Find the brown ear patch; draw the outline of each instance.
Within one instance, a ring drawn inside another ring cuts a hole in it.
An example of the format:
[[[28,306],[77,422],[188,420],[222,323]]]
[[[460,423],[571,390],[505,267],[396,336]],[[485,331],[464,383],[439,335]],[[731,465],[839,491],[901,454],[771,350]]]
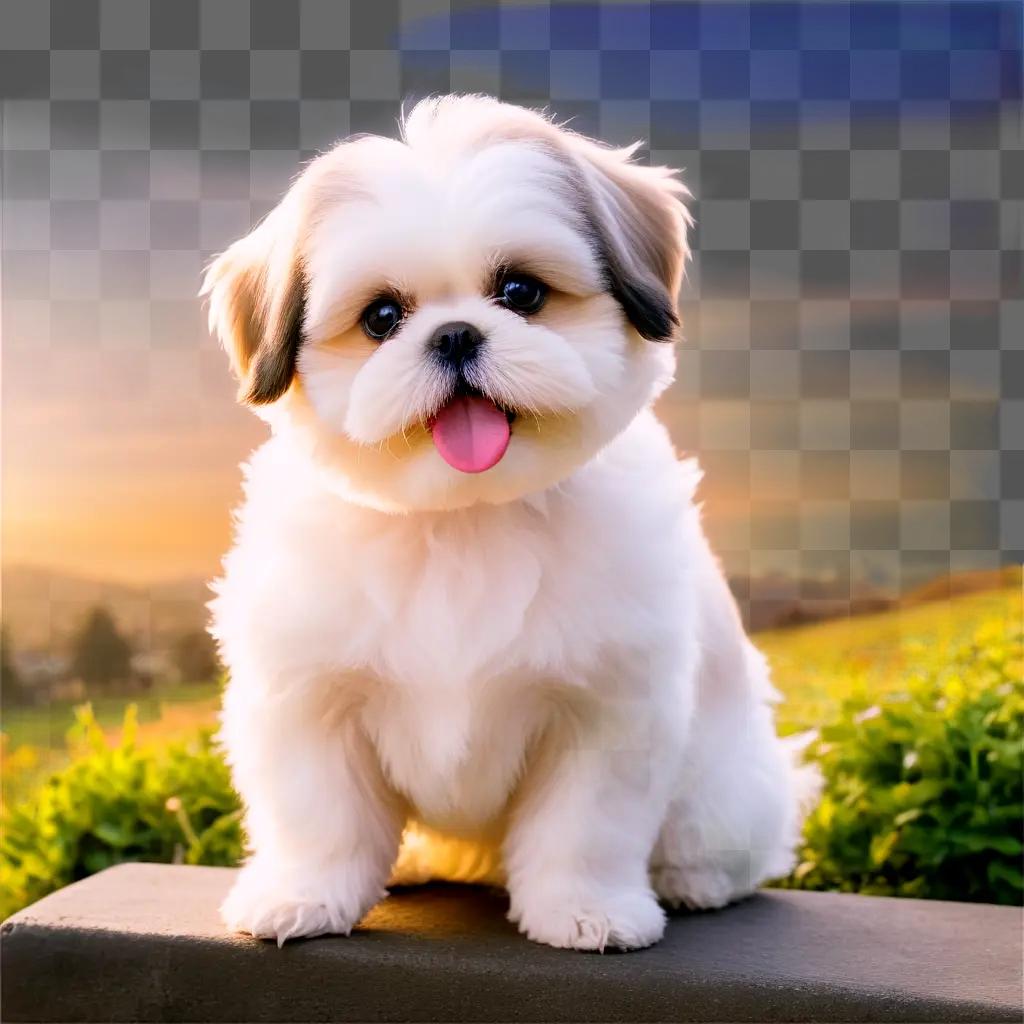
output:
[[[270,299],[269,308],[261,312],[258,308],[252,309],[251,333],[258,341],[239,391],[240,400],[248,404],[263,405],[274,402],[286,392],[295,375],[298,352],[301,344],[306,301],[306,291],[303,269],[296,261],[281,291]]]
[[[608,293],[618,302],[629,322],[643,339],[655,341],[675,341],[679,324],[676,300],[688,251],[686,233],[690,220],[682,200],[690,193],[668,168],[640,166],[632,161],[633,148],[611,150],[581,136],[566,132],[560,137],[575,161],[571,178],[577,206],[589,226],[593,246],[603,268]]]
[[[273,402],[286,392],[295,374],[298,353],[302,339],[306,300],[306,281],[302,258],[292,232],[287,230],[288,218],[276,210],[249,235],[235,243],[209,267],[201,292],[210,296],[210,324],[227,351],[233,371],[240,380],[238,400],[253,405],[265,405]]]
[[[609,294],[618,302],[626,317],[643,339],[661,342],[674,340],[679,321],[674,303],[665,286],[658,279],[645,280],[635,271],[628,270],[617,257],[616,250],[608,244],[598,228],[595,232],[595,245],[602,263]]]

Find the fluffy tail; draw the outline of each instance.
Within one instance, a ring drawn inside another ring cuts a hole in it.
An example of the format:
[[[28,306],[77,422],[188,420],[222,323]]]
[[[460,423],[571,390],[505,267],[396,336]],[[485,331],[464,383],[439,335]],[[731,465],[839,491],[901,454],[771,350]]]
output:
[[[823,780],[818,766],[805,758],[807,749],[817,737],[817,731],[812,729],[785,737],[781,741],[791,761],[794,791],[796,796],[799,820],[798,828],[802,827],[803,821],[820,799],[823,787]]]

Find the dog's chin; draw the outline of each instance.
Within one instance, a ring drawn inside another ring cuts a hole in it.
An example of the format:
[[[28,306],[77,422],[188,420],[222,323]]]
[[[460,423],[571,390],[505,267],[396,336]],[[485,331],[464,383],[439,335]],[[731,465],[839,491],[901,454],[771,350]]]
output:
[[[349,501],[384,512],[446,511],[482,504],[504,504],[553,487],[586,463],[611,438],[599,429],[600,419],[592,409],[539,416],[504,406],[500,411],[511,422],[508,446],[495,464],[480,472],[465,472],[449,464],[439,451],[429,422],[417,423],[377,445],[358,443],[320,420],[307,397],[295,387],[275,411],[275,433],[283,435],[311,461],[329,488]]]

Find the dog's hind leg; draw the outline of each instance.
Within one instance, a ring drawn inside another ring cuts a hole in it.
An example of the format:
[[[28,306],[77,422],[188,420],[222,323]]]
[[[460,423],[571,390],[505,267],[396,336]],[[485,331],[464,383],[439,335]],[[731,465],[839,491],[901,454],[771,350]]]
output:
[[[510,898],[509,916],[531,940],[558,947],[590,950],[643,948],[661,939],[666,918],[651,887],[647,869],[649,855],[663,817],[676,767],[664,754],[675,742],[671,720],[636,714],[618,749],[605,744],[600,732],[564,720],[547,734],[526,776],[512,814],[504,850]]]
[[[651,884],[663,903],[697,909],[719,907],[750,894],[761,882],[787,874],[792,869],[803,809],[813,793],[813,775],[797,766],[795,743],[777,738],[772,707],[776,695],[770,684],[767,662],[747,639],[726,582],[713,564],[702,580],[701,663],[698,672],[697,704],[679,783],[670,805],[650,861]]]

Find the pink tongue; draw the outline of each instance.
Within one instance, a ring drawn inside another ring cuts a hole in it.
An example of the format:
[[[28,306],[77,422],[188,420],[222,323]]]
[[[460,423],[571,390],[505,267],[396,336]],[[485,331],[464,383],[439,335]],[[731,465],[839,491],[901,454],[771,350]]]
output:
[[[455,469],[467,473],[480,473],[494,466],[504,455],[510,441],[510,428],[506,415],[489,399],[479,396],[461,396],[453,399],[438,412],[430,424],[433,441],[441,457]]]

